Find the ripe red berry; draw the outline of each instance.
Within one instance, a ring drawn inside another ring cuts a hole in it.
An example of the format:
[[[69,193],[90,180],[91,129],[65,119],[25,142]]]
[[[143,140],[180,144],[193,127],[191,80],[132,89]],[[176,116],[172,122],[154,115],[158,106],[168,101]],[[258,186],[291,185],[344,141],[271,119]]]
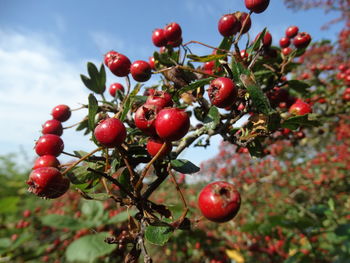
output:
[[[266,10],[269,4],[270,0],[245,0],[245,5],[247,9],[255,13],[261,13]]]
[[[306,48],[309,44],[311,41],[311,37],[308,33],[304,32],[300,33],[294,38],[293,43],[295,47],[299,49]]]
[[[239,12],[235,14],[237,18],[238,18],[241,25],[239,31],[240,31],[244,24],[244,27],[242,31],[242,34],[244,34],[248,32],[251,27],[251,20],[250,15],[248,18],[248,13],[244,12]]]
[[[160,139],[156,138],[149,138],[146,146],[148,152],[152,157],[156,155],[160,150],[165,142],[166,144],[166,145],[162,151],[159,156],[159,158],[162,158],[171,152],[172,148],[172,144],[170,142],[166,142]]]
[[[179,47],[182,43],[183,39],[181,38],[176,41],[168,41],[167,44],[169,46],[174,47],[172,48]]]
[[[292,48],[288,47],[282,49],[282,54],[285,56],[287,56],[293,51]]]
[[[154,93],[147,98],[146,103],[148,105],[154,105],[160,108],[170,107],[174,105],[173,104],[172,98],[170,94],[164,91],[155,91]]]
[[[240,53],[241,58],[243,59],[247,59],[249,56],[248,52],[245,51],[247,50],[241,50]]]
[[[124,125],[119,119],[113,118],[108,118],[99,123],[96,127],[94,131],[94,135],[95,135],[97,141],[103,146],[112,148],[120,145],[125,141],[126,137],[126,129]]]
[[[198,202],[199,207],[204,217],[211,221],[220,223],[229,221],[235,217],[238,212],[240,208],[241,200],[239,192],[235,188],[235,186],[229,183],[222,181],[218,181],[209,184],[203,188],[199,195]]]
[[[150,65],[152,69],[152,70],[156,70],[155,64],[155,60],[153,56],[151,57],[149,57],[149,62],[148,62]]]
[[[36,153],[40,156],[47,155],[59,156],[63,150],[64,149],[64,145],[63,141],[59,136],[51,134],[48,134],[41,136],[36,143],[35,148]]]
[[[211,83],[209,88],[208,91],[209,98],[212,104],[220,108],[224,108],[229,106],[233,104],[235,102],[237,95],[237,90],[235,84],[231,79],[224,77],[219,77],[221,78],[214,79]]]
[[[182,30],[179,24],[172,22],[165,26],[164,31],[164,35],[168,43],[169,42],[176,42],[180,40],[182,35]]]
[[[39,157],[35,160],[35,161],[32,169],[34,170],[35,169],[45,167],[53,167],[58,168],[60,164],[60,163],[56,157],[52,155],[44,155]]]
[[[262,40],[262,43],[264,47],[270,47],[272,43],[272,36],[267,30]],[[258,36],[257,35],[256,40],[260,35],[259,33]]]
[[[227,14],[223,16],[222,16],[219,21],[218,24],[218,29],[221,35],[225,37],[231,36],[235,34],[240,30],[241,26],[241,24],[238,18],[233,14]]]
[[[107,65],[111,72],[115,75],[119,77],[124,77],[128,75],[130,71],[131,62],[130,62],[129,58],[124,55],[120,53],[115,52],[108,52],[108,59],[105,55],[105,61],[107,61]]]
[[[62,123],[59,121],[55,119],[53,119],[45,122],[42,126],[42,133],[45,134],[54,134],[60,136],[62,135],[63,131]]]
[[[299,30],[300,29],[296,26],[291,26],[287,28],[285,33],[287,38],[293,38],[298,34]]]
[[[109,92],[112,97],[115,97],[117,90],[120,90],[123,94],[125,90],[123,85],[120,83],[116,83],[118,82],[111,84],[109,88]]]
[[[307,103],[299,99],[289,108],[289,112],[292,114],[297,115],[304,115],[312,112],[312,110],[311,106]]]
[[[158,113],[161,109],[159,106],[155,105],[147,104],[147,103],[139,107],[135,113],[134,120],[136,127],[138,128],[146,134],[151,136],[155,136],[156,135],[155,124],[155,120]]]
[[[71,114],[71,112],[70,108],[66,105],[61,104],[53,108],[51,114],[53,117],[55,119],[61,122],[65,122],[66,121],[70,118]]]
[[[284,37],[280,39],[279,43],[281,48],[285,48],[289,46],[290,44],[290,39],[286,37]]]
[[[135,80],[139,82],[143,82],[147,81],[151,78],[152,72],[152,70],[150,64],[145,61],[141,60],[140,60],[133,62],[130,68],[130,72],[132,76],[134,79]]]
[[[155,122],[155,128],[158,135],[162,140],[170,141],[174,141],[179,140],[186,135],[188,131],[190,126],[190,122],[188,114],[185,111],[178,108],[163,108],[157,115]]]
[[[166,45],[167,45],[167,40],[165,36],[164,31],[163,29],[155,29],[152,34],[152,41],[154,45],[158,47],[162,47]]]
[[[24,210],[23,213],[23,217],[26,218],[30,217],[31,215],[31,211],[27,209],[28,210]]]
[[[29,187],[28,191],[33,193],[38,196],[48,198],[56,198],[64,194],[68,190],[69,186],[69,180],[66,178],[64,178],[57,168],[49,167],[44,167],[33,170],[29,176],[27,183]]]

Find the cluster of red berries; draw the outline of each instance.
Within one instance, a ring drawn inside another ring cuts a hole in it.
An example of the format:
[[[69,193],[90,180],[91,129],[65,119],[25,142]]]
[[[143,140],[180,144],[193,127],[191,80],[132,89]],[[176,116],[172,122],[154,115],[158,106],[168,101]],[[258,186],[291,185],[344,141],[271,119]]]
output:
[[[282,49],[282,54],[286,56],[290,54],[293,50],[290,46],[291,42],[296,47],[294,48],[301,49],[305,48],[310,44],[311,40],[311,36],[308,33],[304,32],[299,32],[299,28],[296,26],[291,26],[287,28],[285,33],[285,37],[282,37],[279,42],[280,46]]]
[[[151,77],[152,71],[151,65],[147,62],[142,60],[138,60],[132,63],[131,62],[128,57],[122,54],[112,50],[107,53],[104,58],[104,63],[110,70],[113,74],[119,77],[126,77],[130,73],[135,81],[142,82],[148,81]]]
[[[62,135],[63,131],[62,123],[68,120],[71,115],[71,109],[66,105],[57,105],[52,111],[53,120],[47,120],[42,127],[42,135],[35,144],[35,151],[39,156],[35,161],[27,183],[29,186],[29,191],[43,198],[56,198],[61,196],[68,190],[70,183],[69,179],[63,176],[59,170],[60,163],[57,158],[62,152],[64,148],[64,143],[60,136]]]
[[[157,47],[166,47],[164,46],[176,47],[180,46],[182,43],[182,30],[179,24],[174,22],[168,24],[162,29],[163,28],[158,28],[153,31],[152,36],[152,40],[153,44]]]

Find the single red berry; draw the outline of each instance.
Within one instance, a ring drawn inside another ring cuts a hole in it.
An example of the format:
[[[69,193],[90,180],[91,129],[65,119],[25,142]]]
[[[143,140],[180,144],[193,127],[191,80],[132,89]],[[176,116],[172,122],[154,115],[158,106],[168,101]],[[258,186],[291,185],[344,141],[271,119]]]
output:
[[[63,130],[62,123],[59,121],[55,119],[53,119],[45,122],[42,126],[42,133],[45,134],[54,134],[60,136],[63,134]]]
[[[208,91],[209,98],[212,104],[220,108],[224,108],[229,106],[233,104],[235,102],[237,95],[237,89],[234,82],[230,79],[225,77],[219,77],[221,78],[214,79],[210,84]]]
[[[238,18],[233,14],[227,14],[223,16],[222,16],[219,21],[218,24],[218,29],[221,35],[225,37],[231,36],[235,34],[240,31],[241,25],[241,24]]]
[[[272,36],[267,30],[262,40],[263,45],[266,49],[266,47],[270,47],[272,43]],[[260,34],[257,37],[257,39],[260,35]]]
[[[285,48],[289,46],[290,44],[290,39],[286,37],[282,37],[279,42],[281,48]]]
[[[149,138],[146,146],[148,152],[152,157],[156,155],[160,150],[165,142],[165,144],[166,144],[164,148],[161,153],[160,152],[159,158],[163,158],[164,157],[171,152],[172,148],[172,146],[171,142],[166,142],[160,139],[156,138]]]
[[[179,24],[172,22],[165,26],[164,31],[164,35],[168,43],[169,42],[176,42],[180,40],[182,35],[182,30]]]
[[[63,150],[64,149],[64,145],[63,141],[59,136],[51,134],[48,134],[41,136],[36,143],[35,148],[36,153],[40,156],[47,155],[59,156]]]
[[[34,170],[35,169],[45,167],[53,167],[58,168],[60,164],[60,163],[56,157],[52,155],[44,155],[39,157],[35,160],[35,161],[32,169]]]
[[[261,13],[266,10],[269,4],[270,0],[245,0],[245,5],[247,9],[255,13]]]
[[[66,121],[70,118],[71,114],[71,112],[70,108],[66,105],[61,104],[53,108],[51,114],[53,117],[55,119],[61,122],[65,122]]]
[[[301,33],[300,33],[294,38],[293,43],[296,48],[300,49],[305,48],[309,45],[311,41],[311,36],[307,33],[303,32]]]
[[[140,107],[139,107],[135,113],[134,120],[136,127],[138,128],[146,134],[151,136],[155,136],[156,135],[155,124],[155,120],[158,113],[161,109],[158,105],[145,104]]]
[[[124,125],[119,119],[113,118],[108,118],[99,123],[96,127],[94,131],[94,135],[95,135],[97,141],[103,146],[111,148],[116,147],[120,145],[125,141],[126,137],[126,129]]]
[[[112,53],[107,60],[108,60],[108,64],[107,65],[111,72],[115,75],[119,77],[123,77],[127,76],[130,72],[130,69],[131,63],[129,59],[129,58],[122,54],[115,52],[117,53]]]
[[[166,45],[167,44],[167,40],[165,36],[164,31],[163,29],[155,29],[152,34],[152,41],[154,45],[158,47],[162,47]]]
[[[134,79],[135,80],[139,82],[143,82],[147,81],[151,78],[152,72],[152,70],[150,64],[145,61],[141,60],[140,60],[133,62],[130,68],[130,72],[132,76]]]
[[[312,112],[312,110],[311,106],[307,103],[299,99],[289,108],[289,112],[292,114],[297,115],[304,115]]]
[[[347,88],[342,95],[342,99],[347,102],[350,101],[350,91],[348,92],[347,93]]]
[[[342,72],[348,71],[346,70],[348,69],[347,65],[343,64],[340,64],[338,67],[338,69]]]
[[[190,120],[188,114],[184,110],[177,108],[163,108],[157,115],[155,122],[155,128],[158,135],[162,140],[169,141],[174,141],[179,140],[186,135],[189,129],[190,125]]]
[[[155,91],[154,93],[147,98],[146,103],[148,105],[154,105],[160,108],[170,107],[173,106],[173,103],[171,95],[167,92],[163,91]]]
[[[247,59],[249,57],[249,53],[245,50],[241,50],[240,53],[241,58],[243,59]]]
[[[156,70],[155,64],[155,60],[153,56],[151,57],[149,57],[149,62],[148,62],[150,65],[152,70]]]
[[[120,83],[116,83],[118,82],[111,84],[109,88],[109,92],[112,97],[115,97],[117,90],[120,90],[123,94],[125,90],[123,85]]]
[[[202,67],[203,70],[206,71],[211,71],[213,72],[215,65],[215,61],[207,61],[209,62],[205,62]]]
[[[31,215],[31,211],[27,209],[28,210],[24,210],[23,213],[23,217],[26,218],[30,217]]]
[[[240,32],[241,28],[241,27],[245,26],[244,27],[242,31],[242,34],[244,34],[248,32],[251,27],[251,19],[249,15],[248,17],[248,13],[244,12],[238,12],[235,14],[237,18],[238,18],[241,25],[239,29]]]
[[[287,56],[293,51],[292,48],[288,47],[287,48],[283,48],[282,50],[282,54],[285,56]]]
[[[28,191],[33,193],[38,196],[48,198],[56,198],[64,194],[68,190],[69,186],[69,180],[66,178],[64,178],[58,169],[51,167],[44,167],[33,170],[29,176],[27,183],[29,187]]]
[[[222,181],[218,181],[209,184],[202,189],[199,195],[198,202],[199,207],[204,217],[211,221],[220,223],[229,221],[234,218],[240,209],[241,199],[239,192],[235,188],[235,186],[227,182]]]
[[[287,28],[285,34],[287,38],[294,38],[298,33],[299,32],[299,28],[296,26],[291,26]]]
[[[107,52],[104,56],[104,64],[108,67],[109,60],[113,57],[111,56],[114,56],[118,54],[117,52],[112,50],[112,51]]]

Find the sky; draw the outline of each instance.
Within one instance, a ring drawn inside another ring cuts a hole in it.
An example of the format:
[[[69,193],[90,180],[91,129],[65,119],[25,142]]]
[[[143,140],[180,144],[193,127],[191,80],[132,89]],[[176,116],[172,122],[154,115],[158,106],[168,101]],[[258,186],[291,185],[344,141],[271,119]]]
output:
[[[35,159],[34,144],[40,135],[41,125],[47,120],[51,119],[50,113],[53,107],[59,104],[66,104],[73,108],[78,108],[82,102],[86,104],[89,92],[83,85],[80,79],[80,74],[86,74],[86,62],[91,61],[97,64],[102,63],[103,55],[110,50],[115,50],[128,56],[131,61],[148,59],[157,49],[151,42],[152,31],[174,21],[182,26],[184,43],[194,39],[211,45],[218,45],[222,39],[217,29],[217,22],[223,14],[246,10],[243,0],[186,0],[168,1],[154,0],[142,1],[80,0],[0,0],[0,155],[21,151],[26,153],[29,159]],[[297,25],[301,30],[310,33],[314,40],[329,39],[334,40],[342,25],[336,25],[325,31],[319,30],[323,24],[337,16],[333,13],[325,15],[320,9],[295,13],[285,8],[282,0],[272,0],[269,7],[263,14],[253,14],[251,34],[254,38],[265,26],[272,33],[274,45],[283,36],[286,28],[291,25]],[[89,151],[95,148],[82,134],[70,129],[64,132],[65,151],[82,150]],[[180,158],[187,158],[197,164],[215,155],[220,138],[213,138],[213,146],[204,152],[203,148],[186,150]],[[87,111],[75,111],[66,125],[74,124],[84,117]],[[212,53],[207,48],[191,45],[191,49],[201,55]],[[117,81],[123,83],[123,79],[108,74],[107,85]]]

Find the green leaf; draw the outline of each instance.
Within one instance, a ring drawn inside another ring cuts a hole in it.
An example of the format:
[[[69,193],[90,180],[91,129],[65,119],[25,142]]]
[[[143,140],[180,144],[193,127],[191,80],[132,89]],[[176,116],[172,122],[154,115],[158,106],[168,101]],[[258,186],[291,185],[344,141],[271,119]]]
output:
[[[129,110],[130,110],[132,104],[135,99],[136,96],[140,90],[142,86],[142,84],[138,83],[135,86],[135,88],[133,90],[129,95],[126,100],[123,106],[123,111],[120,117],[120,120],[123,122],[125,119]]]
[[[88,119],[89,129],[92,131],[94,131],[95,127],[95,117],[98,111],[98,104],[97,100],[93,94],[91,93],[88,98],[89,103],[88,108]]]
[[[83,215],[88,219],[89,223],[96,225],[98,225],[104,213],[103,205],[101,201],[88,200],[84,200],[81,210]]]
[[[336,235],[341,236],[348,236],[350,239],[350,224],[343,224],[339,225],[334,231]]]
[[[226,55],[224,54],[218,54],[202,56],[198,56],[193,54],[190,54],[186,56],[192,60],[190,61],[203,62],[207,62],[221,59],[226,57]]]
[[[272,113],[274,111],[273,110],[270,105],[269,101],[266,96],[258,85],[253,81],[251,77],[247,76],[248,75],[240,74],[240,79],[247,90],[253,103],[253,104],[258,112],[261,113],[268,115]]]
[[[156,245],[163,246],[169,239],[172,236],[173,232],[173,228],[172,228],[169,226],[148,226],[145,231],[145,238],[151,243]]]
[[[233,74],[234,81],[238,83],[241,82],[240,78],[241,74],[249,75],[250,73],[248,69],[244,67],[244,65],[239,62],[237,62],[233,57],[231,65],[231,69]]]
[[[257,50],[259,48],[263,38],[264,38],[267,29],[266,26],[260,34],[257,40],[254,41],[252,46],[247,50],[247,51],[250,55],[253,50]]]
[[[67,228],[71,230],[78,230],[83,228],[87,226],[83,222],[79,220],[66,215],[48,214],[50,215],[45,215],[41,217],[41,221],[43,225],[45,225],[53,227],[58,229],[62,229]]]
[[[69,245],[66,251],[66,257],[68,261],[77,262],[75,261],[82,262],[93,262],[100,257],[106,255],[110,253],[116,249],[116,245],[112,244],[108,244],[104,242],[105,238],[108,236],[108,232],[103,232],[95,234],[84,236],[76,240]]]
[[[0,199],[0,213],[7,213],[16,212],[18,208],[17,205],[20,200],[20,197],[16,196],[9,196]]]
[[[293,130],[295,130],[299,128],[300,127],[313,127],[320,126],[321,124],[318,120],[312,119],[316,116],[311,114],[310,114],[307,114],[299,116],[294,116],[289,118],[282,123],[281,127],[283,128],[287,128]]]
[[[309,88],[310,88],[310,85],[303,81],[297,80],[291,80],[289,81],[288,82],[288,86],[289,88],[294,90],[299,93],[303,94],[307,93]]]
[[[136,210],[127,210],[129,211],[125,211],[121,212],[109,219],[108,224],[114,224],[124,222],[128,220],[130,215],[131,216],[133,216],[136,214]]]
[[[103,165],[100,163],[85,162],[83,166],[76,166],[72,171],[67,174],[72,184],[73,184],[77,185],[86,183],[89,181],[99,178],[101,176],[96,173],[92,171],[86,170],[89,168],[93,168],[91,169],[103,171]]]
[[[187,92],[187,91],[191,91],[208,84],[215,78],[209,77],[211,78],[207,78],[203,79],[193,82],[186,86],[185,86],[178,91],[177,94],[181,94]]]
[[[214,106],[212,106],[209,111],[207,115],[204,120],[204,123],[207,123],[205,124],[208,129],[215,129],[220,122],[220,114],[218,108]]]
[[[228,50],[226,51],[230,50],[231,47],[233,43],[232,38],[233,37],[224,37],[218,48],[219,49],[224,50]],[[220,54],[220,50],[219,51],[218,49],[217,54]]]
[[[176,159],[171,161],[171,165],[174,170],[185,174],[190,174],[198,172],[200,169],[200,168],[196,166],[196,165],[189,161],[184,159]]]
[[[102,94],[105,90],[106,78],[106,74],[105,69],[103,64],[101,65],[100,70],[99,72],[97,68],[93,63],[89,62],[87,64],[87,70],[90,77],[90,78],[87,77],[83,75],[80,75],[83,82],[86,87],[92,91],[98,94]]]

